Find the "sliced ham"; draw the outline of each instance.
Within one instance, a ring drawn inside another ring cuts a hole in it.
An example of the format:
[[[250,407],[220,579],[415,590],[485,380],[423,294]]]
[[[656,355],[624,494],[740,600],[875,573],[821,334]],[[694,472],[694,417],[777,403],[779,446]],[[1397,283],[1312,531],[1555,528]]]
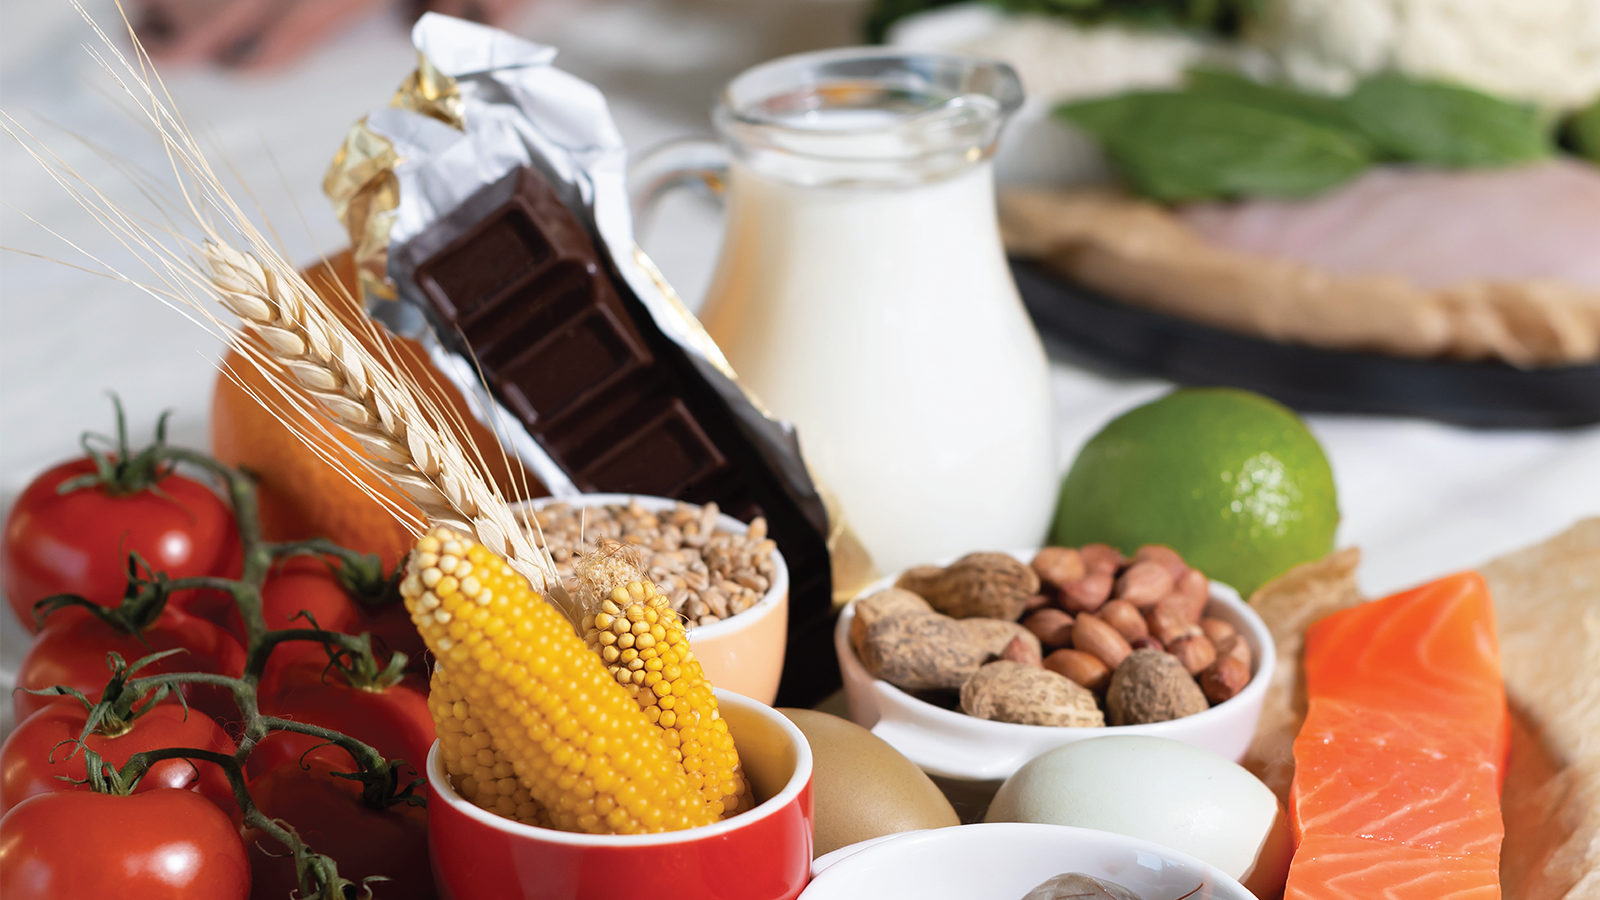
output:
[[[1561,157],[1536,165],[1500,170],[1444,171],[1378,166],[1339,189],[1310,200],[1196,204],[1179,213],[1202,238],[1214,244],[1247,253],[1297,261],[1333,275],[1395,275],[1423,288],[1445,288],[1476,281],[1550,280],[1600,290],[1600,167]]]

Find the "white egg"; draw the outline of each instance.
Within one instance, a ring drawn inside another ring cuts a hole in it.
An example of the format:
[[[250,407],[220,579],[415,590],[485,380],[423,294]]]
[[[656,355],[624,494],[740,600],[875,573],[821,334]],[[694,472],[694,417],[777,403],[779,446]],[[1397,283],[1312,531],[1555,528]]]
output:
[[[1282,887],[1293,851],[1286,819],[1274,793],[1248,771],[1217,754],[1170,739],[1142,736],[1111,736],[1074,742],[1048,752],[1025,764],[1001,786],[988,811],[988,822],[1026,822],[1077,826],[1118,833],[1149,840],[1208,862],[1244,883],[1260,896],[1270,895]]]

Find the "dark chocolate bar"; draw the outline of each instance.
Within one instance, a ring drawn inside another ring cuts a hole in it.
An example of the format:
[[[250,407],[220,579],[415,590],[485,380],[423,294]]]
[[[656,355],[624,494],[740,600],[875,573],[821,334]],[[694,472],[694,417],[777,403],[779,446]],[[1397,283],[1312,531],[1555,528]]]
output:
[[[658,329],[649,311],[613,270],[608,256],[599,253],[589,230],[539,171],[526,166],[485,187],[391,255],[391,272],[397,275],[403,297],[419,303],[445,346],[476,360],[491,391],[581,491],[649,494],[703,504],[712,501],[744,522],[763,514],[791,572],[789,644],[779,704],[811,706],[838,687],[839,677],[831,640],[831,572],[825,539],[827,524],[820,500],[795,490],[795,478],[772,453],[773,441],[794,442],[766,420],[735,413],[737,387],[698,357],[691,356]]]

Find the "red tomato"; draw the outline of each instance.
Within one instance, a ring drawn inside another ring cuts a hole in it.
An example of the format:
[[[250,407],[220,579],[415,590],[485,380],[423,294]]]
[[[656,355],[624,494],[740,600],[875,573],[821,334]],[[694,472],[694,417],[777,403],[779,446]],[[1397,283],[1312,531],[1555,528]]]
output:
[[[284,669],[270,671],[257,694],[261,713],[339,731],[367,744],[388,759],[403,759],[420,775],[436,735],[424,690],[407,680],[378,692],[349,686],[335,670],[324,673],[326,654],[320,645],[309,644],[321,660],[308,657]],[[310,736],[286,732],[273,732],[256,745],[247,760],[247,770],[253,777],[294,759],[325,741]],[[330,758],[348,767],[354,766],[345,750]],[[282,644],[275,654],[290,647]]]
[[[311,613],[322,629],[350,634],[373,633],[375,653],[381,662],[393,651],[405,652],[415,665],[420,665],[425,646],[402,603],[396,602],[375,610],[367,608],[350,596],[321,557],[295,556],[274,565],[262,588],[263,615],[269,629],[308,628],[312,626],[305,618],[292,618],[303,610]]]
[[[359,634],[362,616],[356,604],[321,557],[295,556],[275,563],[261,589],[262,607],[266,627],[271,630],[313,627],[305,618],[292,618],[304,610],[311,613],[319,627],[331,631]]]
[[[33,630],[32,605],[39,600],[58,593],[75,593],[103,605],[115,605],[123,595],[127,580],[126,553],[136,551],[155,569],[173,578],[233,574],[239,564],[239,543],[234,518],[228,506],[209,487],[180,475],[168,475],[155,489],[114,497],[101,486],[85,487],[60,496],[55,489],[65,480],[96,471],[92,460],[80,459],[52,468],[31,483],[12,507],[0,539],[0,585],[22,623]]]
[[[87,900],[93,898],[124,900],[248,900],[250,887],[249,858],[232,821],[211,802],[188,790],[163,789],[127,796],[72,791],[42,794],[26,799],[0,819],[0,895],[7,900]]]
[[[175,592],[169,599],[168,606],[176,608],[216,625],[243,643],[245,636],[243,621],[235,600],[228,592],[205,590]],[[240,578],[242,564],[235,564],[232,571],[227,577]]]
[[[258,808],[269,818],[286,820],[312,850],[335,859],[340,876],[358,884],[367,876],[382,875],[392,880],[373,883],[374,894],[384,900],[435,900],[435,892],[427,843],[426,809],[400,804],[385,810],[371,810],[361,802],[361,783],[336,777],[329,773],[354,771],[346,760],[335,761],[319,752],[306,759],[307,769],[290,760],[249,781],[248,787]],[[293,861],[270,836],[248,829],[243,835],[250,854],[254,898],[288,897],[297,887]]]
[[[206,672],[236,677],[242,674],[246,655],[239,642],[216,625],[177,609],[168,608],[142,635],[148,646],[132,635],[121,634],[83,609],[69,608],[54,612],[22,661],[16,684],[21,688],[44,689],[59,684],[79,689],[92,701],[98,699],[111,675],[106,663],[108,651],[118,652],[128,664],[153,653],[182,647],[189,650],[157,661],[134,673],[134,677],[175,672]],[[239,719],[231,693],[213,685],[187,685],[183,692],[191,706],[208,715],[227,721]],[[18,722],[63,698],[33,695],[19,690],[12,695]]]
[[[26,798],[41,793],[89,789],[87,785],[76,785],[58,776],[83,781],[87,776],[84,753],[71,744],[82,733],[89,712],[77,702],[56,702],[20,723],[0,748],[0,813],[4,813]],[[136,719],[128,732],[115,737],[94,733],[85,740],[88,748],[100,754],[107,764],[120,769],[133,754],[148,750],[181,747],[203,749],[231,755],[237,748],[213,718],[192,710],[187,715],[177,704],[163,703]],[[211,762],[174,759],[154,763],[135,789],[136,794],[166,787],[196,790],[230,813],[237,804],[222,768]]]
[[[395,603],[374,611],[363,609],[363,618],[358,630],[373,633],[376,644],[381,643],[388,652],[399,651],[405,653],[410,661],[409,672],[426,677],[426,668],[424,664],[425,644],[402,603]]]

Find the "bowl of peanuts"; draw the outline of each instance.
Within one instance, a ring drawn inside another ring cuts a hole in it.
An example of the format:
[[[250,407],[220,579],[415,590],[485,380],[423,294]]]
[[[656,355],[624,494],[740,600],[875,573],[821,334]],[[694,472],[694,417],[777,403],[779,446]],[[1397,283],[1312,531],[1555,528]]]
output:
[[[870,585],[843,609],[834,636],[851,717],[932,775],[966,822],[980,817],[998,785],[1035,756],[1072,741],[1115,734],[1137,734],[1175,739],[1239,761],[1253,738],[1276,663],[1276,646],[1264,622],[1230,587],[1195,574],[1165,547],[1124,558],[1121,553],[1085,568],[1080,557],[1061,578],[1056,549],[974,554],[938,565],[920,566]],[[1171,571],[1142,583],[1154,562],[1156,556]],[[1105,577],[1080,584],[1098,568]],[[1091,559],[1102,551],[1083,547]]]
[[[592,549],[600,539],[616,540],[635,549],[643,569],[669,599],[686,624],[691,647],[712,684],[770,705],[776,696],[783,665],[787,635],[789,575],[781,553],[767,533],[765,519],[758,517],[747,524],[719,511],[715,503],[698,506],[671,499],[639,495],[595,493],[567,499],[543,498],[518,505],[518,512],[549,549],[559,574],[570,583],[579,551]]]

